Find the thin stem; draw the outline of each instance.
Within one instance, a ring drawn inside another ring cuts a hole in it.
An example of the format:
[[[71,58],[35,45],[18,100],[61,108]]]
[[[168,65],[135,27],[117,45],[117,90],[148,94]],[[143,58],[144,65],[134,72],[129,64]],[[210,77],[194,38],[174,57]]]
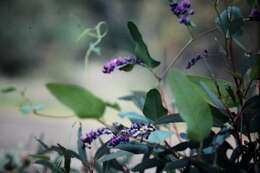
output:
[[[171,68],[176,63],[187,48],[195,41],[209,34],[218,30],[218,28],[216,27],[214,27],[210,29],[204,32],[203,32],[196,37],[192,37],[184,46],[177,54],[172,60],[166,68],[162,73],[160,78],[163,79],[164,79],[168,72]]]
[[[37,116],[49,118],[53,118],[57,119],[55,118],[62,119],[75,117],[75,115],[69,115],[63,116],[55,115],[51,115],[42,113],[35,110],[33,110],[33,114]]]

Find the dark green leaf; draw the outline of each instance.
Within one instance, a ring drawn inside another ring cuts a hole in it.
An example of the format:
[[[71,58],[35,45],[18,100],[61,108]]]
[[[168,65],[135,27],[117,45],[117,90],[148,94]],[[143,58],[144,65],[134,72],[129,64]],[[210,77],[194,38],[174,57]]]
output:
[[[131,101],[140,109],[143,110],[144,105],[145,101],[145,97],[146,93],[142,91],[132,91],[132,94],[127,96],[124,96],[119,98],[120,100]]]
[[[160,165],[161,164],[162,164],[161,160],[160,160],[156,158],[152,158],[154,159],[148,159],[143,162],[140,163],[135,166],[132,170],[132,171],[137,172],[144,171],[146,169],[152,168]]]
[[[129,72],[133,70],[134,66],[133,64],[129,64],[124,66],[123,66],[119,68],[119,70],[127,72]]]
[[[180,115],[176,113],[177,114],[172,114],[163,116],[156,120],[154,124],[160,125],[161,124],[176,123],[180,122],[184,122]]]
[[[256,59],[254,64],[253,64],[250,72],[250,76],[252,80],[256,80],[260,79],[260,57],[259,55],[253,59]]]
[[[85,89],[79,86],[70,84],[69,84],[48,83],[47,86],[48,90],[62,103],[66,106],[73,110],[76,115],[80,118],[100,118],[103,114],[105,110],[105,103],[99,98],[93,95],[92,93]]]
[[[187,123],[188,129],[188,134],[189,138],[195,141],[202,141],[209,133],[213,124],[213,120],[210,108],[208,104],[204,99],[198,92],[198,87],[191,82],[187,76],[186,76],[181,72],[175,69],[170,75],[169,79],[169,83],[175,97],[176,101],[176,106],[181,116],[185,121]]]
[[[215,81],[211,79],[206,77],[200,76],[187,75],[188,79],[195,84],[198,88],[197,92],[202,95],[204,99],[205,99],[211,104],[213,104],[207,93],[205,92],[201,86],[201,82],[203,82],[209,89],[211,91],[216,95],[218,96],[218,93],[216,83],[218,84],[221,95],[221,97],[225,105],[226,105],[229,107],[237,106],[238,102],[234,103],[232,99],[226,89],[228,87],[234,88],[230,82],[223,80],[217,80]]]
[[[165,108],[164,107],[162,104],[161,96],[158,90],[156,89],[152,89],[147,93],[145,102],[143,110],[144,115],[149,118],[153,120],[155,120],[159,118],[168,113],[167,109]]]
[[[260,96],[254,96],[246,101],[242,110],[243,114],[241,117],[243,118],[241,119],[240,117],[237,121],[238,125],[240,126],[241,122],[240,124],[241,120],[243,122],[243,126],[242,131],[245,132],[251,132],[249,133],[258,132],[260,129]]]
[[[151,132],[148,138],[148,141],[151,143],[160,143],[166,139],[167,138],[171,136],[172,134],[173,136],[173,132],[167,131],[157,130],[152,132]]]
[[[120,111],[121,109],[118,103],[115,103],[105,102],[106,106],[111,108],[117,111]]]
[[[143,154],[148,152],[149,151],[149,147],[147,145],[135,142],[131,142],[127,143],[122,143],[116,146],[116,148],[120,149],[121,150],[127,151],[135,154]]]
[[[210,106],[211,112],[213,116],[213,125],[216,127],[220,127],[222,126],[229,121],[228,115],[225,115],[227,114],[223,111],[221,111],[216,108],[212,106]]]
[[[135,53],[136,57],[140,59],[149,67],[153,68],[158,66],[159,64],[160,66],[160,62],[157,61],[153,59],[150,55],[147,47],[143,40],[142,36],[137,27],[133,22],[129,21],[128,24],[128,28],[133,40],[134,40],[135,44]]]
[[[78,129],[78,133],[77,146],[78,152],[80,157],[82,161],[82,162],[86,162],[87,160],[86,150],[84,145],[80,139],[82,135],[82,126],[80,125]]]
[[[128,118],[131,122],[139,122],[146,123],[150,123],[153,121],[149,119],[144,116],[139,114],[135,112],[120,112],[118,115],[122,118],[126,118],[124,117]]]
[[[16,87],[12,86],[7,86],[9,87],[1,88],[0,91],[2,93],[8,93],[13,92],[17,90]]]
[[[94,160],[98,160],[99,159],[104,155],[109,153],[109,147],[108,149],[107,144],[102,143],[101,147],[98,148],[95,154],[94,159]]]
[[[33,163],[38,164],[48,168],[55,173],[63,173],[65,172],[61,169],[57,167],[52,163],[46,160],[38,160]]]
[[[40,154],[32,154],[34,155],[29,155],[32,159],[43,160],[50,160],[50,157],[48,155]]]
[[[98,160],[101,162],[109,161],[110,160],[119,158],[124,156],[125,157],[130,157],[132,154],[126,151],[116,151],[118,152],[113,152],[105,155],[101,158]]]
[[[165,169],[166,170],[178,169],[186,167],[189,163],[190,161],[187,159],[178,159],[180,160],[175,160],[170,162],[166,164]]]
[[[201,86],[205,92],[206,92],[209,97],[211,101],[217,108],[221,110],[225,110],[225,107],[221,100],[212,92],[204,82],[200,82]]]
[[[242,34],[243,30],[243,28],[244,24],[242,15],[239,7],[235,6],[228,6],[220,15],[220,16],[216,18],[216,22],[226,35],[226,36],[228,39],[230,35],[233,36],[239,36]]]

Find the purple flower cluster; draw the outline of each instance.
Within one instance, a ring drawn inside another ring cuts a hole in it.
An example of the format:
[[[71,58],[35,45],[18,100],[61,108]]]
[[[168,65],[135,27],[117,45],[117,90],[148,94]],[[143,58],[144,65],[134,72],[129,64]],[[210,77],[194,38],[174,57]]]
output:
[[[154,131],[155,131],[155,127],[151,124],[138,123],[134,123],[128,128],[124,128],[116,134],[108,141],[108,145],[111,146],[115,146],[121,143],[125,143],[130,141],[128,140],[132,137],[133,138],[137,138],[139,137],[144,138],[148,138],[151,132]]]
[[[194,65],[200,60],[203,58],[209,57],[208,56],[208,51],[206,50],[205,49],[202,53],[197,55],[191,59],[188,63],[186,67],[186,69],[189,69]]]
[[[112,134],[112,131],[108,128],[100,128],[95,131],[93,131],[93,130],[88,133],[85,135],[81,136],[80,140],[84,143],[86,143],[90,145],[92,142],[100,136],[105,134],[109,135],[107,134]]]
[[[138,58],[131,56],[133,57],[121,57],[115,58],[107,62],[103,67],[103,73],[110,73],[112,72],[117,68],[121,69],[120,68],[130,64],[134,65],[137,64],[142,65],[143,63],[140,59],[136,59]]]
[[[109,145],[107,146],[115,146],[121,143],[124,143],[129,142],[130,138],[137,138],[139,137],[144,138],[148,138],[151,132],[154,131],[155,131],[155,127],[151,124],[137,123],[133,123],[130,127],[126,127],[121,124],[117,123],[113,123],[111,129],[107,128],[100,128],[95,131],[91,131],[85,135],[81,137],[81,141],[85,144],[87,143],[89,145],[96,139],[102,135],[106,134],[108,135],[113,134],[112,138],[108,140],[107,144]]]
[[[191,8],[191,0],[174,0],[174,2],[170,3],[170,6],[171,10],[175,16],[176,15],[178,18],[180,23],[186,25],[190,25],[191,23],[190,16],[194,14],[194,10],[192,9]]]
[[[249,16],[252,17],[260,17],[260,9],[254,9],[256,8],[252,9]]]

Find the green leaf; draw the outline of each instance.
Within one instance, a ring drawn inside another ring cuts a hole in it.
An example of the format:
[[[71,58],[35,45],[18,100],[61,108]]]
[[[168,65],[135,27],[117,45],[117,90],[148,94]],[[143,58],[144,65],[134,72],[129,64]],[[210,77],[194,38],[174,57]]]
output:
[[[243,126],[241,129],[241,127],[239,128],[243,131],[242,132],[254,133],[252,132],[259,132],[260,128],[260,96],[255,96],[253,97],[252,97],[246,101],[242,109],[242,112],[243,114],[237,121],[239,124],[237,125],[241,126],[240,123],[242,121]],[[241,118],[242,116],[242,120]]]
[[[225,110],[225,107],[221,100],[215,95],[216,94],[212,92],[205,83],[201,82],[200,81],[201,86],[203,89],[207,94],[211,100],[211,101],[217,108],[221,110]]]
[[[129,119],[130,121],[134,123],[135,122],[150,123],[153,121],[149,119],[144,116],[139,114],[135,112],[121,112],[118,114],[121,118],[125,118],[125,117]]]
[[[109,153],[109,147],[108,149],[107,144],[102,143],[102,144],[97,150],[94,157],[94,160],[98,160],[100,158],[104,155]]]
[[[254,64],[252,66],[250,73],[250,77],[252,80],[256,80],[260,79],[260,57],[259,55],[253,59],[256,59]]]
[[[167,131],[157,130],[155,131],[150,133],[148,140],[150,143],[160,143],[166,139],[167,138],[174,134],[173,132]]]
[[[48,155],[40,154],[33,154],[28,156],[32,158],[32,159],[45,160],[50,160],[50,157]]]
[[[78,129],[78,133],[77,136],[78,134],[77,145],[78,153],[82,161],[83,162],[87,162],[87,159],[86,150],[83,143],[80,139],[82,135],[82,126],[80,125]]]
[[[157,125],[164,124],[173,123],[184,122],[180,115],[178,114],[169,114],[171,115],[167,115],[163,116],[155,121],[156,126]]]
[[[126,151],[119,151],[115,152],[105,155],[101,158],[98,160],[101,162],[110,161],[110,160],[119,158],[124,156],[125,157],[130,157],[132,154]]]
[[[16,87],[12,86],[8,86],[8,87],[1,88],[0,91],[2,93],[8,93],[13,92],[17,90]]]
[[[147,93],[145,102],[143,110],[144,115],[149,118],[153,120],[155,120],[159,118],[168,113],[167,109],[163,107],[160,93],[159,92],[157,89],[152,89]]]
[[[130,95],[124,96],[119,98],[120,100],[131,101],[140,109],[143,110],[144,105],[145,101],[145,95],[146,93],[142,91],[132,91],[132,94]]]
[[[133,40],[134,40],[135,44],[135,53],[136,57],[142,60],[147,66],[152,68],[156,67],[160,65],[160,62],[157,61],[153,59],[150,55],[147,47],[143,40],[142,36],[137,27],[133,22],[129,21],[128,24],[128,28]]]
[[[239,36],[242,34],[243,30],[243,28],[244,24],[242,15],[239,7],[235,6],[228,6],[220,15],[220,16],[216,18],[216,22],[224,32],[225,33],[227,38],[229,38],[231,34],[231,36]]]
[[[216,95],[218,95],[218,93],[215,81],[209,78],[201,76],[187,75],[188,79],[194,84],[196,85],[198,89],[198,93],[202,95],[204,99],[208,101],[210,104],[214,105],[211,100],[211,99],[201,86],[201,82],[202,82],[206,85],[208,89],[214,93]],[[225,105],[229,107],[233,107],[237,105],[238,103],[239,102],[234,103],[233,99],[230,95],[226,89],[228,87],[233,88],[232,84],[230,82],[223,80],[216,80],[217,84],[218,84],[221,95],[221,97]]]
[[[120,149],[121,150],[127,151],[135,154],[143,154],[148,152],[149,151],[149,147],[147,145],[139,143],[133,141],[133,142],[126,143],[122,143],[116,146],[116,148]]]
[[[123,71],[128,72],[132,71],[134,67],[134,64],[127,64],[127,65],[120,67],[119,70]]]
[[[106,104],[99,98],[95,96],[89,91],[79,86],[70,84],[49,83],[47,86],[48,90],[63,104],[73,110],[76,115],[80,118],[98,118],[102,117],[103,113],[104,113]]]
[[[198,92],[198,87],[192,83],[186,75],[178,70],[174,69],[172,73],[170,74],[169,79],[169,83],[175,97],[176,101],[176,106],[183,120],[187,123],[188,129],[188,136],[191,140],[198,141],[202,141],[209,133],[213,124],[213,120],[211,112],[210,107],[206,101],[204,99]]]
[[[190,161],[187,159],[178,159],[180,160],[175,160],[166,164],[165,169],[166,170],[179,169],[184,167],[188,165]]]
[[[52,163],[50,161],[44,160],[38,160],[33,163],[38,164],[48,168],[52,171],[56,173],[65,173],[62,171],[63,170],[57,167]]]
[[[163,164],[160,162],[162,161],[157,158],[151,158],[153,159],[148,159],[143,162],[140,163],[135,166],[132,170],[132,171],[136,172],[140,172],[145,170],[146,169],[152,168],[161,165],[159,164]]]

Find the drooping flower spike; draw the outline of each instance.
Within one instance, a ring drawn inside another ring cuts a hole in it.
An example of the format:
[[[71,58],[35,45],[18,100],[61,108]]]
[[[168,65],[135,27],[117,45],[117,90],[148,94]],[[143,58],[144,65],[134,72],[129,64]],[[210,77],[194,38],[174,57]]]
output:
[[[131,56],[127,56],[129,57],[118,57],[108,61],[103,67],[103,73],[107,73],[108,74],[112,72],[116,69],[119,69],[127,65],[133,65],[137,64],[139,65],[143,65],[143,62],[139,59],[135,58],[137,57]]]
[[[133,123],[130,127],[126,127],[119,123],[113,123],[111,129],[107,128],[100,128],[94,131],[93,130],[88,133],[87,134],[82,136],[81,139],[82,143],[87,144],[89,147],[93,141],[99,137],[103,135],[112,135],[112,137],[107,141],[107,145],[112,147],[117,145],[121,143],[124,143],[129,142],[130,138],[139,138],[137,137],[144,138],[148,138],[151,132],[155,131],[156,130],[154,126],[151,124],[137,123]]]
[[[174,15],[176,15],[179,20],[180,23],[183,24],[187,26],[191,24],[190,16],[194,14],[194,11],[191,7],[191,0],[174,0],[170,5],[171,11],[172,11]]]
[[[193,66],[200,60],[203,58],[209,57],[208,56],[208,51],[206,50],[205,49],[202,53],[197,55],[190,60],[189,61],[186,67],[186,69],[189,69]]]

